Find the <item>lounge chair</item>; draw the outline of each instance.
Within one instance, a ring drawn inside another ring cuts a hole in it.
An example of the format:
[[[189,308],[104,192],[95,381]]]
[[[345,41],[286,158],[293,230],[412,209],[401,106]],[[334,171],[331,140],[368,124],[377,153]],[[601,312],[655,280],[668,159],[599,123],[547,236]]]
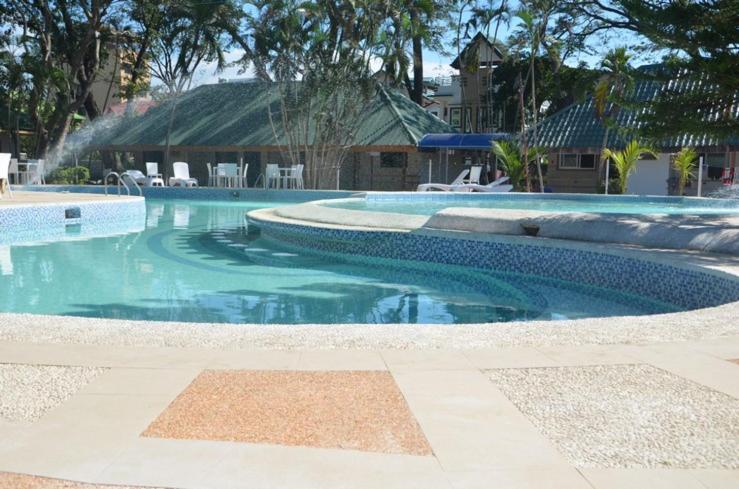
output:
[[[125,173],[135,181],[138,185],[142,186],[146,185],[147,179],[146,175],[144,175],[141,171],[133,169],[131,170],[127,170]]]
[[[417,186],[417,191],[440,190],[437,186],[452,186],[459,185],[463,184],[465,179],[471,171],[468,169],[463,169],[457,177],[449,184],[443,184],[431,183],[421,184]]]
[[[471,184],[480,184],[480,178],[482,170],[482,166],[472,166],[470,170],[470,174],[468,179],[467,179],[462,183]]]
[[[189,177],[189,165],[185,162],[173,162],[173,170],[174,176],[169,178],[169,186],[192,187],[197,187],[198,183],[197,179]]]
[[[429,191],[433,190],[442,191],[467,191],[490,192],[507,192],[511,191],[513,187],[510,185],[501,185],[509,180],[509,176],[504,176],[486,185],[464,183],[456,184],[423,184],[418,186],[417,191]]]

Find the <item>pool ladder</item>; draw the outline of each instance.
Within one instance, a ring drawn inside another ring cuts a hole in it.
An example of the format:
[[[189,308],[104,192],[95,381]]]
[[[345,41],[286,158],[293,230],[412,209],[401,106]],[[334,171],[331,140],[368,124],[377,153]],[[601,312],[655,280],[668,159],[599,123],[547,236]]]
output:
[[[117,179],[117,187],[118,195],[121,196],[121,185],[125,188],[127,195],[131,195],[130,187],[125,180],[125,176],[131,182],[138,192],[139,196],[143,196],[143,192],[140,186],[129,172],[126,171],[119,175],[117,172],[111,172],[106,175],[104,179],[104,187],[105,195],[108,195],[108,181],[111,176],[115,176]]]

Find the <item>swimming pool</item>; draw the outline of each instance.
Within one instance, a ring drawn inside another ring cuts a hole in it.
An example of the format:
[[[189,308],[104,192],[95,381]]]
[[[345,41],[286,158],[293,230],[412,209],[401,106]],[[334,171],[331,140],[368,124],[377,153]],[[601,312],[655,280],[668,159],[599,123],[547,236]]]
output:
[[[4,244],[0,248],[0,312],[13,312],[127,319],[217,323],[298,324],[329,323],[470,323],[651,314],[684,310],[685,306],[615,287],[599,287],[528,273],[517,273],[492,267],[482,268],[365,256],[324,254],[252,232],[244,219],[245,211],[278,204],[261,202],[235,202],[147,199],[146,222],[130,233],[63,241]]]
[[[462,207],[492,209],[510,209],[561,212],[574,212],[620,214],[714,215],[724,215],[739,214],[739,200],[677,197],[601,195],[547,194],[488,193],[426,192],[424,193],[368,194],[364,197],[359,197],[322,202],[323,206],[352,210],[424,215],[432,215],[446,208],[453,207]]]

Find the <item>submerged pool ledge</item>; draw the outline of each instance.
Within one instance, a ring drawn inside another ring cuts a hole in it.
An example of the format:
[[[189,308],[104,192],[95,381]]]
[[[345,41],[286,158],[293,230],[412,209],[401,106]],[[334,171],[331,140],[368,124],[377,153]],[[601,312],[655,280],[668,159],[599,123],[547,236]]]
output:
[[[703,251],[739,256],[739,217],[730,215],[706,215],[702,216],[686,215],[596,213],[455,207],[452,200],[449,207],[429,216],[388,212],[377,212],[326,206],[331,201],[319,201],[281,208],[275,211],[275,215],[294,222],[314,226],[359,228],[383,230],[408,231],[428,229],[498,235],[509,235],[518,236],[529,235],[580,242],[591,242],[633,245],[648,248]]]

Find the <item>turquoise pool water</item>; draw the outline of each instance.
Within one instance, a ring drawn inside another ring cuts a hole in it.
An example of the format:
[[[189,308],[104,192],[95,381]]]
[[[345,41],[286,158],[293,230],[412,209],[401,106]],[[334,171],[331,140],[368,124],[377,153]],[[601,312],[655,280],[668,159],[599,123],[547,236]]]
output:
[[[24,243],[0,245],[0,311],[125,319],[225,323],[277,323],[300,324],[325,323],[465,323],[648,314],[677,310],[673,306],[615,290],[595,289],[572,283],[543,278],[448,266],[369,259],[335,259],[290,248],[250,233],[243,220],[246,210],[275,205],[255,202],[219,202],[156,200],[147,199],[147,222],[128,234],[46,243]],[[68,230],[71,239],[76,231]]]
[[[547,194],[534,196],[519,194],[462,194],[436,193],[432,195],[423,193],[397,198],[368,199],[362,198],[342,199],[335,202],[324,202],[324,206],[354,210],[423,215],[432,215],[441,210],[451,207],[461,207],[495,209],[514,209],[561,212],[618,213],[623,214],[716,215],[739,214],[739,200],[717,199],[678,198],[670,197],[594,196],[575,195],[569,196]]]

